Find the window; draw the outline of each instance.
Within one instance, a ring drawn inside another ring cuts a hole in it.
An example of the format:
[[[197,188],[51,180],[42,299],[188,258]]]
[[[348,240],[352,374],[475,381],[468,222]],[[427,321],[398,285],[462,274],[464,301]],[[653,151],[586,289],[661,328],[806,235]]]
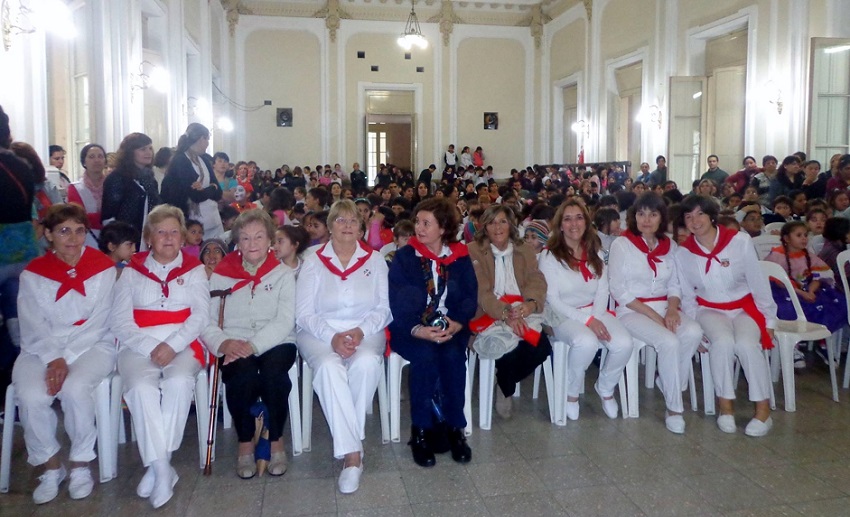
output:
[[[378,171],[378,165],[382,163],[386,163],[386,140],[387,136],[386,132],[377,132],[369,131],[367,142],[368,161],[367,172],[369,184],[374,184],[375,179]]]
[[[835,154],[845,154],[850,152],[850,40],[840,40],[824,38],[814,38],[812,45],[812,94],[810,111],[810,140],[809,144],[810,158],[820,161],[824,169],[828,169],[831,156]]]

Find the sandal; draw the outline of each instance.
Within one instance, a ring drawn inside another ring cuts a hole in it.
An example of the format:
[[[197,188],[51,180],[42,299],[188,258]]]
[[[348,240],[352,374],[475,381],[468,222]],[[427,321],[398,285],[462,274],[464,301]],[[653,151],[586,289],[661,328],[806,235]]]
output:
[[[272,476],[282,476],[287,470],[288,465],[287,460],[286,452],[284,451],[272,453],[268,467],[268,473]]]
[[[249,479],[254,477],[257,472],[257,465],[253,454],[249,455],[239,456],[237,462],[237,475],[242,479]]]

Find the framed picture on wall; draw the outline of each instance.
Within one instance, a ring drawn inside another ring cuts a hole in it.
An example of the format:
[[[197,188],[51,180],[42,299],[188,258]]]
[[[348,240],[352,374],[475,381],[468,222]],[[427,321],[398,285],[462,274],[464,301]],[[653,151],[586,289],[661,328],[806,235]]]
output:
[[[484,130],[498,130],[498,112],[484,112]]]

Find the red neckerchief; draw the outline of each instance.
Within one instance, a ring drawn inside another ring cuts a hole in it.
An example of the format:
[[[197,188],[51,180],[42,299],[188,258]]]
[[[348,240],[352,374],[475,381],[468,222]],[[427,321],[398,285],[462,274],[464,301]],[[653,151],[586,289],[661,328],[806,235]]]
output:
[[[128,267],[132,268],[144,276],[160,284],[163,295],[167,298],[169,295],[169,288],[168,284],[173,280],[182,275],[187,273],[196,267],[202,265],[200,261],[195,257],[181,250],[182,260],[182,265],[171,270],[168,274],[165,280],[162,280],[148,269],[144,264],[150,252],[140,252],[133,255],[128,263]]]
[[[711,252],[707,253],[700,248],[693,235],[689,236],[681,246],[692,253],[707,259],[705,273],[708,273],[713,259],[719,263],[720,261],[717,257],[733,239],[737,232],[729,229],[724,226],[720,225],[716,227],[719,235],[717,243]]]
[[[85,297],[86,293],[84,285],[85,281],[106,270],[114,267],[114,262],[101,252],[92,248],[84,247],[79,261],[75,266],[71,266],[57,257],[54,252],[49,252],[45,255],[34,259],[26,266],[25,270],[59,283],[60,285],[57,291],[55,300],[57,301],[70,291],[75,290]]]
[[[423,244],[414,236],[409,239],[408,244],[410,245],[425,258],[436,261],[438,265],[446,266],[463,257],[468,256],[468,251],[467,246],[461,243],[454,243],[448,244],[450,254],[445,257],[438,257]]]
[[[275,259],[273,250],[269,250],[266,259],[259,267],[256,273],[252,275],[245,270],[243,266],[241,253],[235,251],[228,254],[221,260],[214,270],[216,274],[226,277],[238,280],[236,284],[230,289],[232,293],[253,282],[251,287],[252,293],[264,276],[271,272],[280,262]]]
[[[319,259],[330,272],[338,276],[344,281],[353,273],[360,269],[368,261],[371,256],[372,250],[365,246],[362,241],[357,241],[358,246],[367,254],[362,256],[353,264],[344,271],[341,270],[333,264],[331,258],[324,255],[323,253],[328,245],[330,243],[326,243],[316,252]]]
[[[621,235],[627,238],[636,248],[647,256],[647,261],[655,276],[657,276],[657,271],[656,264],[661,262],[660,257],[669,253],[670,247],[670,239],[665,236],[658,239],[658,242],[654,250],[650,251],[647,244],[642,237],[635,234],[628,230],[621,233]]]
[[[581,273],[584,281],[587,282],[593,278],[594,276],[590,269],[587,267],[588,258],[586,249],[582,248],[582,258],[577,260],[579,266],[579,270]]]

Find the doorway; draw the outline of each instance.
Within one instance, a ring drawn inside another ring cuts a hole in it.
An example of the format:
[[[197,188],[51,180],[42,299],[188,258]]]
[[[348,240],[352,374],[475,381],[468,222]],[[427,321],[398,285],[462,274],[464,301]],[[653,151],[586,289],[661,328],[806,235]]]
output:
[[[414,170],[415,130],[414,91],[380,90],[366,90],[365,134],[365,161],[367,174],[370,185],[374,183],[380,164],[390,163],[402,169]]]

